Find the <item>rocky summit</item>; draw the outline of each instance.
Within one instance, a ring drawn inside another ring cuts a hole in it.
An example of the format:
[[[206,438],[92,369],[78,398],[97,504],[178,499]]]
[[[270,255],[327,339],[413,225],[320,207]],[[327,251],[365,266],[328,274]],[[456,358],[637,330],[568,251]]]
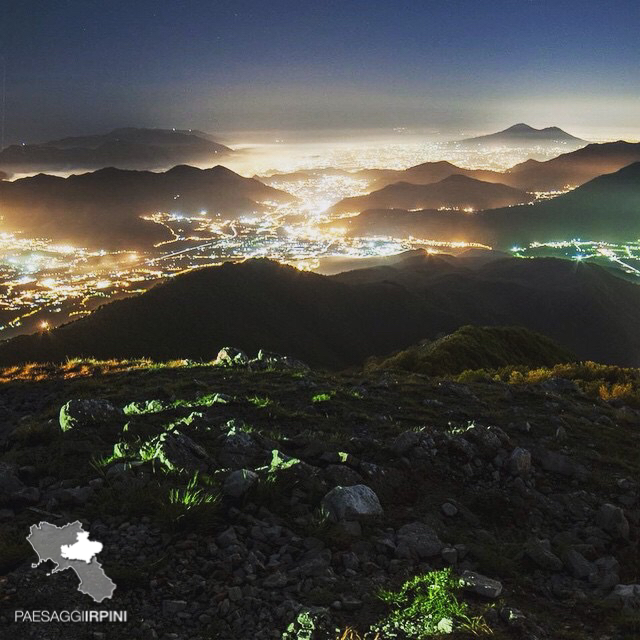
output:
[[[4,638],[124,640],[303,639],[376,640],[439,637],[556,640],[637,638],[640,633],[639,488],[640,401],[638,371],[589,363],[538,369],[516,368],[443,376],[379,369],[327,374],[273,353],[254,358],[229,347],[213,362],[71,361],[61,365],[29,365],[0,371],[0,635]],[[76,575],[41,565],[26,538],[32,526],[44,521],[59,527],[76,521],[103,547],[97,558],[116,590],[98,608],[128,612],[128,622],[23,624],[14,622],[15,610],[86,610],[95,604],[79,590]]]

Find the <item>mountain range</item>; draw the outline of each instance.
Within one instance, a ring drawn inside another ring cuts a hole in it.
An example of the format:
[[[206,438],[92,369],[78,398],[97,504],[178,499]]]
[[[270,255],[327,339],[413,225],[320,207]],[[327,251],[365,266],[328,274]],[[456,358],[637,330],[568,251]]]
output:
[[[565,145],[578,146],[586,144],[586,141],[572,135],[555,126],[538,129],[524,123],[519,123],[495,133],[464,139],[456,143],[462,145],[499,146],[519,146],[561,144]]]
[[[216,164],[221,156],[232,153],[231,149],[213,140],[209,135],[199,131],[137,128],[119,128],[104,134],[62,138],[38,144],[11,145],[0,152],[0,168],[9,173],[24,173],[97,169],[112,166],[124,169],[152,169],[165,168],[184,163],[197,163]]]
[[[456,211],[384,209],[367,210],[356,216],[331,223],[331,226],[342,226],[351,236],[384,235],[403,237],[410,235],[441,241],[458,240],[483,243],[498,249],[508,249],[514,245],[577,238],[600,241],[623,242],[640,237],[640,162],[636,162],[614,173],[602,175],[565,194],[533,204],[481,211],[471,216]]]
[[[370,356],[386,355],[427,338],[436,338],[467,324],[492,325],[520,325],[547,335],[585,359],[631,365],[640,363],[640,289],[595,265],[552,259],[525,260],[510,258],[475,264],[457,258],[418,254],[392,265],[352,271],[329,277],[302,271],[263,259],[206,268],[177,276],[139,296],[106,304],[87,317],[45,333],[17,337],[0,345],[0,364],[5,365],[34,361],[58,361],[77,356],[108,358],[150,357],[159,361],[176,358],[212,359],[220,348],[229,344],[253,353],[260,348],[287,353],[315,365],[338,369],[360,363]]]
[[[168,230],[162,226],[140,219],[141,215],[177,211],[185,215],[196,214],[202,210],[222,212],[229,218],[260,210],[262,201],[290,202],[295,200],[294,196],[265,185],[255,179],[245,178],[222,166],[202,170],[194,167],[182,165],[161,173],[110,168],[65,178],[42,174],[9,182],[0,182],[0,205],[3,209],[3,229],[49,237],[56,241],[94,248],[144,248],[169,237]]]
[[[459,174],[452,174],[438,182],[431,184],[413,184],[409,182],[397,182],[363,196],[344,198],[329,209],[333,213],[358,212],[371,208],[436,209],[440,208],[477,210],[503,207],[530,202],[535,198],[526,192],[503,184],[487,182]]]
[[[640,161],[640,143],[619,141],[607,143],[590,144],[578,150],[558,156],[546,161],[528,160],[513,167],[506,173],[506,184],[531,191],[543,191],[562,190],[580,185],[600,175],[614,172],[632,163]]]
[[[476,170],[459,167],[447,161],[427,162],[402,170],[374,169],[363,170],[353,174],[357,177],[370,180],[374,189],[379,189],[387,185],[398,182],[407,182],[415,184],[427,184],[437,182],[451,175],[458,174],[486,182],[503,184],[529,192],[564,190],[568,187],[578,186],[600,175],[616,171],[634,162],[640,161],[640,143],[619,141],[608,143],[594,143],[577,150],[565,153],[546,161],[528,160],[514,166],[505,172],[486,170]]]

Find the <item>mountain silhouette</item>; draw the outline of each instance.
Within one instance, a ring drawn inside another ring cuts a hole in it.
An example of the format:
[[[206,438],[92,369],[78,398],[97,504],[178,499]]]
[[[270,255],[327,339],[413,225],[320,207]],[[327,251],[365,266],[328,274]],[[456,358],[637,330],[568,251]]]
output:
[[[160,225],[141,220],[139,216],[152,214],[159,211],[192,214],[205,210],[224,213],[228,218],[259,210],[261,201],[289,202],[295,200],[293,196],[265,185],[254,179],[245,178],[222,166],[203,170],[182,164],[162,173],[107,168],[94,172],[64,178],[43,174],[10,182],[0,182],[0,203],[4,218],[4,228],[11,231],[21,231],[28,235],[44,236],[62,242],[100,248],[147,248],[154,242],[168,238],[168,231]]]
[[[453,174],[436,183],[423,185],[404,182],[397,182],[364,196],[345,198],[329,209],[332,213],[357,212],[373,208],[402,208],[406,209],[443,208],[470,209],[474,210],[494,208],[530,202],[535,198],[523,191],[505,185],[486,182],[458,174]]]
[[[541,191],[562,190],[580,185],[600,175],[614,172],[632,163],[640,161],[640,143],[631,143],[622,141],[608,143],[590,144],[577,150],[543,162],[532,160],[516,165],[505,174],[504,184],[531,191]]]
[[[538,129],[532,127],[524,123],[519,123],[495,133],[460,140],[458,144],[467,145],[478,145],[491,146],[495,145],[504,146],[511,146],[560,144],[568,144],[575,146],[586,144],[586,141],[572,135],[555,126]]]
[[[216,164],[222,155],[232,153],[231,149],[215,141],[207,134],[198,131],[134,128],[119,128],[104,134],[70,137],[38,144],[12,145],[0,151],[0,168],[15,173],[24,173],[97,169],[112,166],[124,169],[151,169],[164,168],[183,163],[196,163]]]
[[[387,209],[365,211],[359,215],[332,223],[344,227],[350,236],[387,235],[402,237],[412,235],[438,241],[457,240],[482,243],[498,249],[508,249],[515,244],[577,238],[620,243],[640,237],[640,161],[613,173],[600,176],[569,192],[552,199],[540,201],[533,204],[481,211],[471,216],[454,211]]]
[[[221,347],[232,344],[252,353],[261,348],[290,354],[315,365],[338,368],[362,362],[368,356],[388,354],[428,338],[432,339],[468,324],[491,325],[518,325],[546,334],[581,357],[622,364],[640,363],[640,288],[614,276],[598,266],[554,259],[521,260],[513,258],[491,261],[473,269],[452,257],[415,255],[396,264],[349,272],[332,277],[304,272],[263,259],[206,268],[176,277],[139,296],[107,304],[87,317],[48,332],[15,338],[0,345],[0,365],[32,361],[58,361],[77,356],[108,358],[151,357],[158,360],[177,358],[212,359]]]

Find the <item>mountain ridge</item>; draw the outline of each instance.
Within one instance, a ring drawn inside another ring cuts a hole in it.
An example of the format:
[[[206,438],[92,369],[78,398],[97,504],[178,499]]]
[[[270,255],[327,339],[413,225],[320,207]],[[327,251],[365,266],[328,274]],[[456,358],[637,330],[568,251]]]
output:
[[[636,331],[640,318],[640,289],[594,265],[582,265],[555,259],[523,260],[509,257],[473,267],[464,261],[427,256],[413,256],[397,264],[329,276],[307,273],[263,259],[206,268],[183,274],[136,297],[107,304],[89,316],[46,333],[18,337],[0,345],[0,365],[29,361],[61,361],[68,357],[124,358],[147,357],[163,360],[178,358],[207,359],[220,347],[231,344],[252,352],[261,348],[288,353],[311,364],[337,368],[355,365],[371,355],[383,355],[467,324],[520,325],[549,336],[575,352],[579,357],[621,364],[640,363],[640,337]],[[586,313],[591,319],[589,324],[579,321]]]
[[[212,163],[222,156],[234,153],[231,149],[215,141],[210,136],[199,131],[126,127],[112,130],[103,134],[70,137],[34,144],[12,145],[0,151],[0,168],[12,173],[27,173],[53,171],[89,170],[112,166],[124,169],[158,169],[186,162]]]
[[[177,207],[176,194],[180,196],[179,207],[183,213],[197,213],[204,209],[224,211],[230,218],[260,209],[258,202],[269,200],[280,202],[292,202],[296,197],[265,185],[253,178],[246,178],[220,165],[207,169],[201,169],[187,165],[179,165],[165,172],[153,172],[146,170],[131,170],[109,167],[64,178],[47,174],[41,174],[13,181],[0,183],[0,203],[3,209],[5,229],[50,237],[56,241],[90,247],[107,248],[147,248],[155,242],[169,238],[168,231],[159,225],[140,219],[140,215],[149,215],[159,211],[172,211]]]
[[[493,133],[462,139],[457,143],[463,145],[501,144],[512,145],[534,142],[541,144],[558,143],[576,145],[586,144],[586,141],[570,134],[556,126],[551,126],[538,129],[524,123],[517,123],[503,130]]]

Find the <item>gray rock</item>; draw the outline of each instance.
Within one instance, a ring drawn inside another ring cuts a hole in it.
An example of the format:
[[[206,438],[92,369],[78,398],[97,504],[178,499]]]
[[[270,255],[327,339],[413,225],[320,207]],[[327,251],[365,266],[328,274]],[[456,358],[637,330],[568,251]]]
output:
[[[570,549],[563,554],[564,565],[573,576],[579,579],[587,579],[591,580],[593,576],[597,575],[597,568],[595,564],[587,560],[578,550]]]
[[[7,503],[11,503],[16,501],[23,502],[22,496],[27,489],[24,484],[17,476],[17,467],[4,463],[0,462],[0,504]]]
[[[175,430],[170,432],[165,432],[152,439],[145,447],[148,451],[152,452],[156,459],[170,469],[185,470],[194,472],[207,470],[209,458],[205,449],[180,431]]]
[[[479,450],[480,455],[486,458],[490,458],[494,457],[503,444],[507,444],[509,440],[508,436],[500,429],[496,427],[488,427],[481,425],[474,425],[465,432],[465,437],[473,442]]]
[[[362,476],[354,470],[344,464],[331,464],[322,471],[322,476],[332,487],[337,486],[350,486],[360,484],[362,484],[363,480]]]
[[[532,561],[541,568],[553,571],[558,571],[562,569],[563,564],[560,558],[551,551],[551,546],[548,540],[539,540],[535,538],[530,538],[525,547],[525,552]]]
[[[526,449],[517,446],[511,453],[506,462],[507,469],[511,475],[523,477],[529,475],[532,467],[531,462],[531,453]]]
[[[40,501],[41,493],[39,489],[35,487],[24,487],[19,490],[12,493],[8,496],[8,502],[15,505],[35,505]]]
[[[123,410],[115,406],[109,401],[102,399],[73,399],[64,404],[60,411],[59,418],[60,429],[64,432],[74,429],[86,427],[91,427],[115,422],[121,420],[124,416]]]
[[[611,504],[606,503],[601,506],[596,515],[596,524],[608,533],[616,538],[629,539],[629,524],[621,508]]]
[[[458,514],[458,509],[452,502],[446,502],[441,505],[441,510],[444,515],[448,517],[452,517]]]
[[[256,366],[264,368],[293,369],[306,371],[310,369],[304,362],[290,357],[260,349],[257,355],[257,361],[252,361],[252,366]]]
[[[458,562],[458,550],[452,547],[446,547],[441,550],[441,557],[447,564],[454,565]]]
[[[245,352],[237,348],[231,347],[223,347],[218,353],[214,364],[218,366],[237,367],[247,366],[249,362],[249,358]]]
[[[218,457],[221,464],[227,467],[236,468],[241,468],[254,465],[261,457],[264,452],[260,446],[256,443],[251,434],[245,431],[241,427],[234,424],[229,429],[223,440],[222,447]]]
[[[347,520],[355,520],[375,516],[379,516],[383,514],[383,510],[378,498],[374,491],[369,487],[365,485],[356,485],[347,487],[340,486],[336,487],[326,494],[322,501],[322,506],[332,520],[336,521]]]
[[[640,584],[617,584],[612,591],[604,600],[604,604],[612,608],[628,611],[633,611],[640,610]]]
[[[533,456],[540,464],[544,470],[565,476],[582,480],[586,479],[589,475],[587,468],[565,455],[539,447],[534,449]]]
[[[440,554],[444,546],[434,530],[427,525],[421,522],[414,522],[405,525],[400,528],[397,533],[397,540],[396,557],[410,559],[424,559],[434,557]]]
[[[187,606],[187,602],[182,600],[162,600],[162,612],[165,617],[172,617],[176,615],[176,614],[185,610]]]
[[[258,474],[251,470],[245,469],[241,469],[231,472],[226,478],[223,485],[223,493],[228,496],[236,498],[240,497],[250,490],[253,485],[258,481]]]
[[[238,543],[238,539],[235,531],[233,527],[230,527],[216,537],[216,543],[223,549]]]
[[[603,589],[610,589],[619,583],[619,564],[616,558],[612,556],[605,556],[597,559],[594,563],[597,571],[597,575],[591,577],[590,581],[596,584]]]
[[[63,489],[60,493],[62,495],[56,496],[60,503],[70,505],[85,505],[95,494],[92,488],[88,486],[84,487],[78,487]]]
[[[468,570],[464,570],[461,575],[461,579],[463,583],[463,588],[478,595],[491,599],[498,598],[502,592],[502,584],[498,581]]]
[[[392,445],[392,449],[396,455],[403,456],[410,452],[414,448],[420,445],[424,437],[421,432],[408,430],[401,433],[397,436]]]

